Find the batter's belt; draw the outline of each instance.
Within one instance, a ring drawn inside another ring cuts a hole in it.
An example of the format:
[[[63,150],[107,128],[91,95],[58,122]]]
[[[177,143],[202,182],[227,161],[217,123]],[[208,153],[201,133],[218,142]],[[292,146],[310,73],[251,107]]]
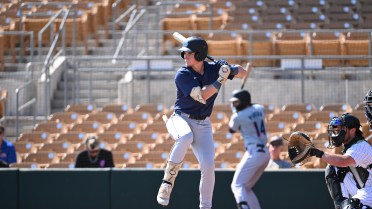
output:
[[[184,113],[179,110],[176,110],[175,113],[176,114],[178,115],[187,117],[191,119],[198,120],[204,120],[209,116],[205,116],[190,114]]]

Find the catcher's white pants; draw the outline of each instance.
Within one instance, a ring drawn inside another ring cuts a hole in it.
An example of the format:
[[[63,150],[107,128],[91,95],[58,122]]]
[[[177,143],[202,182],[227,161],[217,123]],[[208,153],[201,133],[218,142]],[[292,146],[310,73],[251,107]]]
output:
[[[236,169],[231,186],[233,193],[237,203],[243,202],[247,202],[250,209],[261,209],[259,202],[255,194],[252,189],[263,173],[270,159],[270,157],[267,147],[264,148],[265,152],[257,152],[258,148],[256,144],[253,144],[248,146],[246,151]]]
[[[169,161],[176,163],[181,163],[184,159],[186,153],[190,145],[200,165],[201,177],[199,186],[200,198],[200,208],[212,208],[212,197],[214,188],[215,180],[215,175],[214,171],[215,169],[214,158],[215,152],[212,129],[211,123],[209,117],[204,120],[197,120],[186,118],[188,117],[173,114],[170,119],[173,117],[181,117],[189,126],[191,130],[187,133],[182,133],[183,136],[176,140],[174,146],[170,152]],[[178,126],[177,122],[181,118],[176,118],[174,126],[176,128],[185,130],[184,123],[180,122]]]
[[[343,182],[341,184],[341,188],[343,197],[348,198],[350,197],[359,199],[362,204],[367,206],[372,207],[372,187],[365,187],[361,189],[358,189],[355,181],[351,172],[348,172],[345,177]]]

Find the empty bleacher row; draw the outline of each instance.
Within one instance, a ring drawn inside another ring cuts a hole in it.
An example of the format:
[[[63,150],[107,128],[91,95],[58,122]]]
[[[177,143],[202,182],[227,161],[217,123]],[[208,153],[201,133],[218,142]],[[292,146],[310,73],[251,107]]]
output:
[[[10,32],[29,31],[33,32],[33,40],[34,47],[40,46],[50,46],[51,42],[60,26],[63,17],[58,15],[57,19],[50,24],[43,33],[40,44],[38,34],[44,26],[46,26],[53,16],[63,9],[70,9],[71,12],[65,24],[66,36],[65,42],[67,47],[73,46],[74,27],[74,23],[76,19],[76,45],[84,47],[84,54],[89,53],[88,40],[90,37],[95,39],[95,45],[99,46],[98,30],[102,28],[105,32],[105,37],[108,37],[109,20],[111,20],[113,9],[112,5],[115,1],[111,0],[87,0],[65,1],[58,1],[54,0],[35,2],[16,0],[11,1],[5,0],[0,0],[0,32]],[[24,51],[29,50],[31,40],[29,35],[14,34],[0,34],[0,70],[4,70],[4,64],[5,60],[4,56],[9,54],[12,58],[12,62],[17,62],[16,56],[18,49],[22,43],[24,47],[19,49]],[[131,2],[127,0],[117,2],[117,9],[126,9]]]
[[[165,114],[172,115],[172,108],[167,108],[162,105],[153,104],[139,105],[133,109],[124,104],[108,104],[101,108],[97,108],[93,105],[87,104],[69,105],[64,112],[58,112],[51,115],[47,121],[37,124],[31,132],[22,133],[14,144],[18,155],[18,162],[10,165],[13,167],[52,168],[73,168],[77,154],[85,148],[84,142],[88,136],[95,135],[101,140],[101,147],[112,151],[116,167],[121,168],[137,167],[156,168],[162,168],[168,157],[168,153],[174,142],[168,134],[161,116]],[[328,142],[327,125],[331,118],[346,112],[350,112],[360,118],[361,122],[366,125],[362,105],[352,106],[345,104],[334,104],[324,105],[318,108],[311,104],[290,104],[280,108],[273,105],[265,105],[267,125],[267,131],[269,136],[279,135],[287,138],[291,132],[299,130],[308,132],[317,147],[325,150]],[[229,105],[220,104],[215,106],[213,113],[210,119],[213,127],[216,155],[215,159],[217,168],[234,168],[244,153],[243,141],[239,133],[232,134],[228,132],[228,122],[232,113]],[[197,160],[190,149],[187,153],[183,164],[183,168],[198,168]],[[288,157],[285,149],[283,156]],[[370,134],[367,127],[365,134]]]
[[[358,56],[369,55],[370,37],[370,32],[358,32],[357,29],[370,29],[369,22],[371,17],[366,11],[372,8],[371,2],[365,1],[311,1],[307,2],[290,0],[278,1],[217,1],[204,5],[195,1],[195,4],[177,4],[173,10],[162,21],[162,31],[194,31],[194,35],[200,36],[208,40],[210,56],[270,56],[274,55],[285,56],[295,55],[344,56],[351,55]],[[369,59],[324,59],[321,67],[340,66],[369,66]],[[279,61],[272,59],[256,59],[252,62],[255,66],[270,67],[279,66]],[[163,54],[168,53],[169,47],[178,44],[167,32],[163,37]],[[309,32],[320,29],[349,29],[349,32]],[[215,10],[213,18],[209,16],[208,10],[211,3]],[[261,30],[276,30],[279,32],[265,32]],[[230,60],[239,63],[245,60]],[[206,30],[211,32],[205,34]]]

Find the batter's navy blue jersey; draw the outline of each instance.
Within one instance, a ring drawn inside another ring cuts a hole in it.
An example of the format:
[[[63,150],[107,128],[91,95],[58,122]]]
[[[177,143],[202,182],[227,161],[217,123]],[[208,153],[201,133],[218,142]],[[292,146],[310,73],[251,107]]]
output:
[[[198,86],[202,88],[207,85],[211,85],[215,81],[216,81],[219,75],[219,71],[220,65],[212,62],[208,63],[207,61],[204,61],[204,74],[202,75],[195,71],[190,67],[182,66],[177,72],[175,76],[175,81],[177,89],[177,96],[174,108],[175,110],[179,110],[185,113],[203,116],[209,116],[211,115],[214,102],[217,96],[217,93],[215,94],[207,100],[205,105],[193,99],[190,95],[192,89]]]

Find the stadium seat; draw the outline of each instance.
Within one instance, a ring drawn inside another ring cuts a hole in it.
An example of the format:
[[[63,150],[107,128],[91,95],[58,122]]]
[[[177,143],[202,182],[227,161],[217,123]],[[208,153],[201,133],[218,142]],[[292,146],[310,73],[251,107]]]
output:
[[[6,107],[6,103],[8,95],[8,93],[6,89],[0,89],[0,118],[2,118],[6,113],[5,114]]]
[[[316,105],[307,103],[302,103],[300,104],[288,104],[284,105],[281,109],[281,111],[297,111],[303,113],[301,114],[308,113],[313,111],[317,111]]]
[[[337,113],[338,112],[331,111],[327,111],[323,110],[325,111],[314,111],[307,114],[305,118],[306,118],[306,121],[316,121],[328,124],[333,117],[338,116]]]
[[[118,122],[118,117],[117,119],[116,114],[110,112],[106,112],[98,111],[100,112],[96,112],[88,113],[84,118],[85,121],[94,121],[98,122],[103,126],[101,127],[107,128],[110,124],[114,124]]]
[[[136,111],[130,114],[124,114],[119,117],[119,120],[124,121],[129,121],[137,123],[140,126],[138,127],[144,128],[142,127],[146,124],[152,123],[153,121],[153,116],[148,112]]]
[[[134,110],[127,105],[125,104],[114,104],[108,103],[110,104],[104,104],[102,108],[102,112],[110,112],[115,113],[118,118],[120,117],[120,115],[128,113],[132,113],[133,111]]]
[[[166,134],[168,133],[165,123],[163,121],[159,121],[155,122],[155,120],[153,123],[149,124],[145,124],[143,128],[143,131],[150,132],[158,132],[160,134]]]
[[[75,163],[69,162],[61,162],[57,163],[50,163],[46,168],[50,169],[57,168],[67,168],[71,169],[75,168]]]
[[[244,152],[240,151],[226,151],[224,152],[219,154],[215,157],[215,161],[218,162],[228,162],[234,164],[239,163],[244,154]]]
[[[49,21],[49,17],[31,16],[27,16],[23,22],[25,31],[33,31],[34,33],[33,42],[35,47],[36,47],[40,44],[43,46],[50,46],[51,41],[53,40],[51,36],[51,34],[55,34],[56,31],[51,31],[49,26],[43,34],[42,39],[41,38],[42,43],[38,43],[38,33]],[[25,46],[29,46],[30,41],[30,36],[25,36]],[[56,30],[56,26],[52,27]]]
[[[94,134],[103,133],[104,131],[104,126],[100,123],[96,121],[83,121],[83,122],[79,124],[75,124],[71,127],[70,131],[77,132],[83,132],[89,134]]]
[[[31,153],[27,155],[23,161],[23,162],[27,162],[38,163],[42,169],[48,166],[48,164],[53,163],[59,163],[59,159],[57,154],[54,152],[47,152],[49,151],[43,152],[40,151],[36,153]]]
[[[280,112],[280,108],[278,107],[274,104],[269,104],[265,103],[267,104],[261,104],[263,105],[265,110],[265,114],[268,116],[270,114],[275,114]]]
[[[301,131],[306,132],[309,134],[314,134],[318,133],[327,132],[327,125],[329,124],[320,122],[314,121],[305,121],[301,123],[297,123],[292,126],[291,129],[292,132],[297,131]]]
[[[33,131],[35,132],[25,133],[21,133],[17,140],[17,142],[30,142],[34,143],[35,146],[39,148],[40,147],[45,143],[51,143],[53,140],[52,136],[47,132],[37,131]]]
[[[96,111],[97,111],[97,109],[95,105],[91,104],[69,104],[65,109],[66,112],[76,112],[83,115]]]
[[[243,47],[243,41],[241,37],[237,37],[236,39],[230,40],[207,40],[208,46],[208,54],[214,57],[235,56],[242,56],[244,48]],[[225,60],[230,63],[236,63],[240,64],[243,60],[230,59]],[[247,44],[248,43],[244,44],[247,45]]]
[[[154,116],[158,113],[168,113],[168,109],[162,104],[155,104],[149,103],[151,104],[141,104],[136,106],[134,110],[134,111],[139,112],[147,112]]]
[[[215,104],[213,108],[213,112],[223,112],[227,114],[227,115],[231,115],[232,110],[231,109],[230,104]]]
[[[98,133],[97,136],[98,137],[100,141],[105,142],[109,144],[124,143],[125,143],[126,139],[127,139],[126,135],[121,133],[122,132],[107,132],[107,131],[103,133]]]
[[[79,153],[80,152],[76,151],[72,153],[67,153],[60,159],[60,163],[64,162],[67,163],[75,163],[76,159],[76,158]]]
[[[289,124],[291,124],[290,122],[288,125],[288,123],[281,121],[267,121],[266,126],[266,130],[268,134],[273,135],[279,135],[283,133],[289,133],[290,129]]]
[[[22,159],[29,153],[36,153],[38,149],[36,145],[34,145],[34,143],[30,141],[17,141],[13,143],[16,151]]]
[[[150,152],[153,151],[162,151],[166,152],[171,150],[174,145],[174,140],[167,140],[162,143],[152,144],[150,147]]]
[[[220,162],[215,162],[215,168],[229,169],[233,169],[236,168],[236,164],[230,163],[231,162],[218,161]]]
[[[130,135],[128,139],[128,141],[138,141],[146,143],[146,144],[161,143],[165,140],[164,139],[159,133],[150,131],[151,132],[142,132]]]
[[[65,124],[61,122],[51,121],[47,121],[45,122],[41,122],[35,125],[33,129],[33,131],[43,132],[47,132],[55,138],[57,134],[62,133],[66,133],[68,130],[68,126]]]
[[[81,43],[83,45],[85,54],[88,54],[88,32],[89,34],[88,27],[89,27],[88,16],[89,15],[84,12],[77,13],[76,24],[76,30],[77,30],[75,39],[77,44]],[[65,41],[66,45],[72,47],[73,43],[73,35],[74,19],[72,18],[67,18],[66,22],[65,23],[66,37]],[[56,26],[58,29],[62,21],[62,19],[56,19]]]
[[[364,103],[362,102],[360,103],[359,103],[354,107],[354,111],[364,111],[365,110],[364,105]]]
[[[155,164],[155,163],[147,161],[137,161],[133,163],[127,163],[125,166],[125,168],[144,168],[148,169],[155,168],[160,168],[160,166]]]
[[[331,103],[329,104],[324,104],[318,109],[321,111],[331,111],[345,113],[350,113],[352,112],[352,108],[349,104],[343,103]]]
[[[52,143],[43,144],[43,145],[39,150],[38,152],[55,152],[59,158],[60,158],[66,154],[66,153],[70,153],[74,152],[74,148],[71,143],[62,141],[56,141]]]
[[[271,33],[252,33],[251,35],[252,37],[243,37],[244,40],[248,40],[242,42],[243,46],[243,56],[248,56],[246,55],[255,56],[269,56],[274,55],[273,45],[272,42]],[[274,63],[275,60],[271,59],[254,59],[251,64],[255,67],[271,67],[275,64]],[[252,42],[250,41],[251,39],[252,38]]]
[[[272,113],[270,114],[268,118],[268,121],[276,121],[288,123],[288,124],[293,123],[299,123],[304,121],[304,117],[301,112],[295,111],[284,111],[286,112]]]
[[[126,135],[127,137],[130,133],[131,134],[139,133],[141,129],[139,128],[141,128],[138,124],[138,123],[129,120],[127,121],[117,121],[119,122],[115,124],[111,124],[106,128],[106,132],[120,132]]]
[[[244,141],[240,140],[242,141],[234,142],[236,143],[231,143],[227,145],[226,146],[225,152],[228,151],[243,152],[245,152],[245,145]]]
[[[210,121],[213,123],[226,124],[229,122],[230,116],[232,114],[228,114],[224,112],[213,111],[210,117]]]
[[[66,133],[57,134],[59,135],[53,140],[56,142],[60,141],[64,142],[68,142],[70,143],[76,148],[85,142],[85,141],[88,136],[88,134],[84,132],[74,131],[70,131]]]
[[[116,152],[125,152],[136,153],[137,155],[141,153],[145,150],[146,150],[148,146],[144,143],[146,142],[136,141],[128,141],[124,143],[118,143],[116,147],[111,151]]]
[[[38,163],[32,162],[20,162],[18,163],[12,163],[9,165],[11,169],[12,168],[27,168],[36,169],[40,168],[40,165]]]
[[[310,35],[312,35],[312,39],[309,46],[312,50],[312,54],[310,55],[325,56],[331,56],[342,55],[341,46],[341,41],[339,35],[336,33],[324,33],[318,32],[320,33],[314,33]],[[323,59],[323,67],[339,66],[343,66],[343,60],[337,59]]]
[[[74,123],[81,123],[83,119],[83,116],[78,113],[74,112],[56,112],[49,116],[48,120],[51,121],[61,122],[65,124],[68,124],[70,128]]]
[[[364,56],[362,55],[369,55],[370,41],[370,36],[368,33],[348,32],[348,33],[344,35],[343,46],[344,52],[343,50],[344,55],[349,55],[353,56],[358,55]],[[356,67],[365,66],[369,66],[369,60],[367,59],[347,59],[346,61],[346,65],[354,66]]]
[[[167,54],[168,53],[168,49],[167,44],[168,44],[172,47],[176,46],[177,42],[172,36],[173,31],[189,31],[196,30],[196,27],[195,22],[196,16],[195,15],[191,15],[187,17],[167,17],[162,19],[161,22],[161,29],[164,31],[162,45],[163,50],[163,54]]]
[[[125,164],[130,163],[136,162],[135,161],[135,156],[130,152],[122,152],[114,151],[112,152],[114,163],[115,163],[115,167],[122,168]]]
[[[155,164],[160,164],[165,163],[167,162],[169,153],[167,152],[158,151],[154,151],[152,152],[146,153],[142,153],[138,156],[138,160],[141,161],[146,161],[151,162]]]
[[[305,34],[297,33],[278,33],[273,37],[273,41],[275,48],[275,54],[278,55],[284,56],[291,55],[306,55],[307,51],[307,43],[306,36]]]
[[[235,134],[232,134],[227,131],[221,130],[222,131],[217,131],[214,133],[213,134],[214,141],[219,142],[225,144],[230,143],[234,143],[238,141],[238,139]]]

